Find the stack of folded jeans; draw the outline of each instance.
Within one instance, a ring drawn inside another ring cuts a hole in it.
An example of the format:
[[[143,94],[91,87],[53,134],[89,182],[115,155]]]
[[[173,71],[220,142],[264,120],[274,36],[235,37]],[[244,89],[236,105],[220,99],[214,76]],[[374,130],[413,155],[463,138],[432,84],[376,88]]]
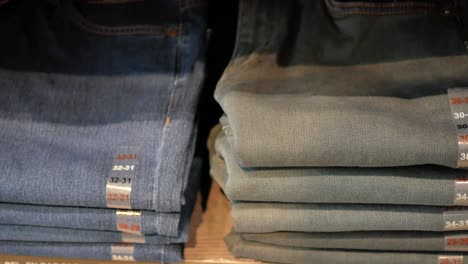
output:
[[[467,17],[462,1],[418,1],[270,0],[241,0],[236,48],[233,58],[218,85],[215,95],[225,114],[221,119],[221,124],[213,129],[208,144],[211,155],[211,173],[232,202],[233,233],[225,239],[233,255],[266,261],[285,263],[386,263],[468,263],[468,258],[462,251],[468,251],[468,209],[453,205],[467,205],[467,172],[458,168],[463,156],[463,137],[459,137],[450,104],[463,104],[468,96],[451,101],[447,95],[448,89],[468,87],[468,41],[463,22]]]
[[[196,134],[196,110],[204,69],[205,26],[203,1],[175,1],[169,0],[133,1],[12,0],[0,2],[0,30],[2,37],[0,44],[0,182],[0,253],[58,257],[173,262],[181,260],[183,244],[187,239],[187,229],[197,190],[201,162],[199,158],[193,158]]]

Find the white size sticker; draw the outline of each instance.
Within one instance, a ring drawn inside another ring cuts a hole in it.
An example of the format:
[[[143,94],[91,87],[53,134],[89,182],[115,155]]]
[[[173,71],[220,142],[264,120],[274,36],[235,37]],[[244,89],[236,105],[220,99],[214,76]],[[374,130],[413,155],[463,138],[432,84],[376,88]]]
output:
[[[119,243],[111,245],[111,252],[112,260],[117,261],[135,261],[134,256],[134,245],[132,244]]]
[[[110,208],[120,208],[131,209],[131,202],[132,186],[134,179],[136,168],[137,170],[139,155],[139,147],[121,147],[113,158],[113,162],[111,166],[106,188],[106,205]]]
[[[452,256],[446,255],[448,256],[439,256],[438,261],[439,264],[463,264],[463,256]]]
[[[468,168],[468,89],[455,88],[453,89],[448,89],[448,94],[450,106],[458,140],[458,146],[459,150],[458,157],[457,167],[462,168]]]
[[[140,235],[127,233],[122,233],[122,235],[121,242],[125,243],[129,243],[142,244],[146,243],[146,240],[144,235]]]
[[[454,200],[453,205],[466,206],[468,205],[468,176],[457,176],[455,181],[454,196]]]
[[[453,207],[444,211],[444,231],[451,231],[468,230],[468,208],[462,207]]]
[[[129,233],[139,235],[141,235],[141,222],[142,224],[141,218],[142,212],[138,210],[126,210],[120,209],[116,211],[116,222],[117,230],[125,233]]]

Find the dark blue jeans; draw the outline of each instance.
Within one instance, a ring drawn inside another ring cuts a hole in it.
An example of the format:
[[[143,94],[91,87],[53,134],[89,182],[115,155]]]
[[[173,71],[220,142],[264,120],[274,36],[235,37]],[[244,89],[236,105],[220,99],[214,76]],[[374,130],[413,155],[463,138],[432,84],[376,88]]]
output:
[[[133,1],[114,4],[104,4],[73,1],[36,1],[16,0],[0,5],[0,58],[0,145],[4,154],[0,155],[0,202],[85,207],[108,207],[108,199],[117,199],[106,194],[106,187],[111,177],[118,178],[131,172],[131,195],[117,198],[128,201],[132,209],[143,209],[161,212],[179,212],[184,202],[183,193],[193,152],[195,114],[203,73],[203,47],[205,25],[200,6],[194,6],[188,1]]]

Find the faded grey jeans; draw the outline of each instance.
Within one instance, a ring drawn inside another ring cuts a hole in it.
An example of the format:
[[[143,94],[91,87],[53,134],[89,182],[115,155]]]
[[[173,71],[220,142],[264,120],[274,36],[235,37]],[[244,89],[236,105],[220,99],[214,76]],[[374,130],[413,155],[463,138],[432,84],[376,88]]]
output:
[[[365,250],[388,251],[458,251],[457,246],[459,247],[462,243],[466,243],[467,235],[467,231],[459,232],[410,232],[351,232],[329,233],[283,232],[267,233],[263,234],[247,233],[237,234],[242,238],[249,241],[263,243],[273,245],[290,247],[327,249],[342,249]]]
[[[243,201],[303,203],[343,203],[366,204],[402,204],[425,205],[454,205],[456,181],[468,175],[466,171],[434,166],[389,167],[383,168],[321,168],[317,167],[295,168],[244,169],[238,165],[231,143],[232,135],[227,137],[218,125],[212,129],[208,143],[210,152],[211,174],[222,187],[231,201]]]
[[[222,122],[227,134],[233,137],[233,151],[242,167],[352,166],[367,167],[382,167],[427,164],[433,164],[456,167],[458,155],[458,143],[446,93],[448,88],[468,86],[468,57],[452,6],[443,6],[444,1],[419,1],[406,4],[397,2],[393,6],[380,0],[369,5],[356,1],[323,0],[319,1],[297,0],[290,1],[272,0],[241,0],[235,55],[218,84],[215,95],[226,115]]]
[[[393,252],[389,251],[385,252],[369,251],[335,250],[312,249],[276,246],[255,242],[246,241],[239,236],[233,233],[226,238],[226,242],[230,251],[237,257],[251,258],[263,261],[279,263],[304,264],[314,263],[339,264],[372,264],[376,263],[385,264],[441,264],[438,257],[445,256],[463,256],[464,254],[460,253],[416,252]],[[468,258],[465,256],[462,262],[447,262],[445,263],[468,264]]]

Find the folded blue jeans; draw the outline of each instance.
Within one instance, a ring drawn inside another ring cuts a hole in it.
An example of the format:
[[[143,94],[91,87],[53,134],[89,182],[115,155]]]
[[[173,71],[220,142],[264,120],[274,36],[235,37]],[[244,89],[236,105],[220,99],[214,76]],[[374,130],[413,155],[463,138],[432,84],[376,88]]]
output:
[[[124,245],[105,243],[51,243],[17,242],[6,242],[2,241],[0,244],[0,254],[38,256],[65,258],[90,259],[101,260],[128,260],[158,262],[164,263],[171,262],[178,262],[182,260],[182,245],[162,245],[132,244]],[[130,250],[131,254],[121,254],[122,250],[125,253]]]
[[[447,93],[447,88],[468,87],[468,54],[456,15],[463,7],[452,5],[461,1],[396,1],[322,0],[318,1],[298,0],[289,1],[275,0],[241,0],[236,47],[233,58],[216,88],[215,97],[226,115],[222,123],[227,135],[233,136],[232,147],[239,165],[244,168],[261,167],[387,167],[431,164],[456,167],[458,159],[458,142]]]
[[[17,225],[43,227],[51,227],[88,230],[105,231],[117,231],[117,210],[113,209],[97,208],[66,207],[52,206],[25,205],[17,204],[6,204],[2,203],[0,206],[0,225]],[[141,234],[157,234],[169,236],[177,236],[180,217],[180,213],[158,213],[153,211],[141,210]]]
[[[199,182],[202,171],[203,162],[201,158],[195,157],[191,167],[188,185],[185,194],[187,203],[183,206],[181,214],[157,213],[150,211],[142,211],[138,221],[141,227],[138,234],[131,234],[120,232],[116,232],[118,220],[115,210],[107,209],[74,208],[48,207],[33,206],[9,205],[7,213],[2,209],[0,213],[0,220],[8,220],[8,225],[0,224],[0,241],[46,242],[107,243],[127,242],[136,243],[160,244],[183,243],[187,241],[192,212],[196,202],[196,198],[199,188]],[[59,228],[62,224],[73,228]],[[96,229],[96,224],[103,229]],[[150,229],[158,232],[149,233]],[[26,225],[24,224],[38,224],[36,225]],[[102,231],[104,230],[115,230],[113,231]]]
[[[70,229],[26,226],[4,225],[0,225],[0,241],[34,242],[68,243],[131,243],[140,244],[163,245],[173,244],[186,242],[188,238],[188,223],[184,223],[181,228],[179,236],[173,237],[158,235],[138,235],[112,231],[100,231],[90,230]]]
[[[134,1],[104,5],[73,1],[34,1],[16,0],[0,6],[0,32],[3,40],[0,44],[0,132],[0,147],[9,155],[0,155],[0,169],[4,172],[0,178],[0,202],[78,207],[113,207],[152,210],[159,212],[179,212],[184,202],[183,193],[188,177],[187,164],[191,164],[196,107],[203,77],[203,49],[205,37],[205,25],[200,6],[188,3],[183,5],[176,1]],[[105,191],[109,181],[131,181],[130,195],[116,198]],[[109,205],[109,201],[122,199],[130,205]]]
[[[7,236],[2,240],[13,240],[14,237],[19,237],[23,234],[36,230],[39,236],[44,237],[44,241],[54,241],[54,237],[62,237],[60,229],[63,229],[64,237],[73,232],[73,228],[77,233],[92,234],[92,231],[118,231],[117,225],[119,223],[117,214],[127,210],[120,210],[101,208],[91,208],[48,206],[9,204],[0,203],[0,226],[19,225],[23,226],[16,229],[18,233],[2,234]],[[182,208],[182,213],[160,213],[152,211],[138,211],[142,214],[139,216],[140,228],[139,232],[144,235],[160,235],[162,240],[167,239],[163,237],[176,237],[180,240],[186,239],[191,216],[195,205],[201,174],[203,170],[203,160],[199,157],[195,157],[191,165],[187,187],[184,195],[187,202]],[[103,232],[103,236],[107,239],[121,237],[120,232]],[[53,227],[57,229],[53,234],[41,234],[41,232],[50,232],[49,229],[39,227]],[[76,239],[92,239],[92,237],[82,238],[78,238],[78,234]],[[94,236],[94,239],[102,239],[101,238]],[[176,238],[167,238],[168,241]]]

